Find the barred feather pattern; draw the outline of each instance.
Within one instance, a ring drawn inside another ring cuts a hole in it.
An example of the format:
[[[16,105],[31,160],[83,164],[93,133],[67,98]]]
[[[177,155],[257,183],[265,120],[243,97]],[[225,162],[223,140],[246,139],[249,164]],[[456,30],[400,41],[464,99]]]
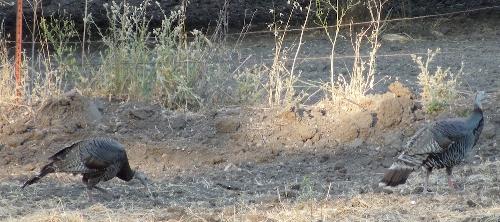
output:
[[[411,173],[416,170],[423,167],[430,171],[434,168],[447,168],[451,173],[451,168],[461,163],[476,144],[483,127],[483,117],[481,109],[475,109],[473,113],[467,118],[448,119],[436,122],[420,129],[411,137],[404,148],[404,152],[399,155],[397,159],[386,172],[381,182],[381,185],[392,186],[396,186],[405,183]]]
[[[466,118],[451,118],[435,122],[418,130],[409,140],[404,148],[404,151],[391,166],[386,172],[379,185],[384,186],[395,186],[405,183],[411,173],[421,167],[425,168],[427,172],[424,188],[427,189],[428,177],[433,168],[446,168],[448,175],[449,186],[452,186],[451,177],[453,166],[460,164],[472,150],[477,143],[483,128],[484,123],[482,107],[481,101],[485,98],[485,91],[478,91],[474,99],[474,108],[471,114]]]
[[[436,168],[438,169],[448,167],[452,167],[458,165],[465,159],[466,155],[472,147],[469,143],[470,139],[463,139],[465,140],[452,144],[446,151],[439,153],[433,153],[429,154],[428,158],[424,161],[423,165],[427,168]]]
[[[76,142],[61,150],[49,158],[52,162],[43,167],[41,173],[27,181],[23,186],[24,187],[36,182],[47,174],[55,172],[60,172],[76,174],[82,174],[84,183],[91,187],[102,181],[106,181],[118,176],[121,179],[128,181],[133,178],[135,172],[130,168],[125,150],[121,144],[110,138],[94,138]]]

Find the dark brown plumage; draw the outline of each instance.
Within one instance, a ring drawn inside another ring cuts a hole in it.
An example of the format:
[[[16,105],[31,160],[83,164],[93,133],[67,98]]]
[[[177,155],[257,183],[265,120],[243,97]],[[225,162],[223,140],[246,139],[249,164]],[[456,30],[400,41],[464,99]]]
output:
[[[42,178],[48,174],[56,172],[60,172],[76,174],[81,174],[83,182],[89,191],[94,188],[106,193],[104,189],[97,187],[97,184],[102,181],[107,181],[115,177],[125,181],[129,181],[135,178],[141,181],[147,188],[147,177],[142,173],[131,169],[128,160],[126,152],[122,145],[114,139],[108,138],[94,138],[76,142],[58,152],[49,158],[50,162],[42,168],[39,174],[33,177],[24,183],[21,188],[23,188],[37,182]]]
[[[407,180],[409,176],[413,171],[412,169],[401,169],[399,170],[389,170],[385,173],[383,178],[382,181],[384,183],[388,186],[395,186],[406,183]]]

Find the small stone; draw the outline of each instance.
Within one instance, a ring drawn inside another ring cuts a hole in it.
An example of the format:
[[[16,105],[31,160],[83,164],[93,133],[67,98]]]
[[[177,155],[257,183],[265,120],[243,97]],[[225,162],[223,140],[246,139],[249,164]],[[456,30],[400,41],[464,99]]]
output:
[[[36,166],[30,163],[28,164],[23,168],[27,171],[32,171],[36,169]]]
[[[360,195],[361,194],[367,193],[367,189],[364,187],[360,187],[358,191]]]
[[[319,160],[320,163],[323,163],[329,160],[330,158],[330,156],[326,154],[325,154],[321,156]]]
[[[295,129],[297,133],[301,140],[305,142],[306,141],[313,138],[317,132],[317,129],[313,127],[306,125],[301,125],[301,126]]]
[[[414,112],[415,120],[419,121],[417,120],[423,120],[425,119],[425,115],[423,110],[419,109],[418,109]]]
[[[186,115],[182,113],[173,116],[168,120],[171,128],[175,130],[178,130],[183,129],[187,126]]]
[[[111,132],[113,131],[109,129],[111,128],[103,124],[98,124],[97,127],[97,129],[101,130],[99,131]]]
[[[212,158],[211,163],[214,165],[220,164],[226,161],[225,160],[225,159],[221,157],[217,157],[213,159]]]
[[[459,206],[452,209],[454,211],[461,212],[465,212],[465,211],[464,207],[461,207]]]
[[[339,169],[337,172],[340,174],[344,174],[343,175],[347,174],[347,169],[345,168],[341,168],[343,169]]]
[[[386,187],[383,187],[382,189],[381,187],[381,191],[387,194],[392,194],[394,191]]]
[[[341,161],[337,161],[339,162],[336,162],[334,166],[334,170],[339,171],[337,170],[341,170],[345,168],[345,163]]]
[[[139,120],[144,120],[153,116],[154,112],[153,110],[149,109],[137,109],[135,110],[130,110],[129,112],[129,116],[132,118]]]
[[[399,34],[395,34],[389,33],[390,34],[386,34],[382,35],[382,40],[389,42],[394,42],[405,43],[411,40],[407,37]]]
[[[387,168],[391,166],[393,162],[393,159],[391,158],[384,158],[381,163],[381,165],[385,168]]]
[[[301,187],[300,184],[295,184],[291,186],[290,189],[295,190],[300,190]]]
[[[409,193],[413,194],[420,194],[424,192],[424,187],[418,186],[420,187],[415,187],[412,192]],[[434,192],[428,188],[427,191],[427,192],[431,193],[429,192]]]
[[[436,37],[444,37],[444,34],[439,31],[435,30],[432,30],[431,33]]]
[[[312,147],[313,143],[311,140],[306,140],[308,141],[304,142],[303,147]]]
[[[357,138],[353,140],[349,145],[350,148],[354,149],[358,148],[364,143],[363,139],[359,138]]]
[[[485,124],[485,126],[482,132],[482,135],[487,139],[493,139],[496,135],[496,130],[494,125],[492,124]]]
[[[389,132],[383,135],[384,143],[384,145],[388,146],[390,145],[394,147],[401,147],[403,143],[403,136],[401,132],[396,131],[394,132]]]
[[[478,205],[476,203],[471,200],[467,200],[467,202],[466,202],[469,207],[475,207]]]

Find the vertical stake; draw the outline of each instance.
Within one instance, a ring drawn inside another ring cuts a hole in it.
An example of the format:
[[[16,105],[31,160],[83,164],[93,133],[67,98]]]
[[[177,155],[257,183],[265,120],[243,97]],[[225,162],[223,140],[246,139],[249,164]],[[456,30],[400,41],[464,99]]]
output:
[[[21,54],[22,46],[21,48],[22,40],[22,18],[23,12],[22,8],[23,0],[17,0],[16,26],[16,39],[15,60],[15,74],[16,88],[15,86],[16,94],[16,101],[19,102],[21,98],[21,65],[22,59]]]

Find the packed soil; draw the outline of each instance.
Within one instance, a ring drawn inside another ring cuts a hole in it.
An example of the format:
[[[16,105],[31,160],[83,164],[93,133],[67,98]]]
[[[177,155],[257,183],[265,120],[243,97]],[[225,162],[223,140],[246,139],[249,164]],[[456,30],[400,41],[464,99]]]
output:
[[[380,56],[377,65],[379,85],[357,108],[342,110],[318,99],[304,104],[278,108],[237,106],[190,112],[172,111],[151,103],[104,98],[89,98],[74,90],[31,107],[3,106],[0,115],[0,220],[59,221],[325,221],[500,221],[500,182],[497,177],[500,166],[498,143],[500,136],[500,100],[499,23],[475,23],[469,20],[469,26],[474,26],[472,34],[439,30],[428,30],[403,41],[383,40],[380,54],[401,54],[397,56]],[[455,167],[454,175],[460,188],[456,191],[448,189],[444,171],[435,171],[431,177],[431,194],[422,194],[423,173],[415,172],[406,184],[392,189],[380,189],[378,185],[385,168],[389,167],[409,137],[422,125],[437,118],[456,116],[471,108],[471,94],[463,96],[457,106],[438,115],[426,115],[419,104],[416,80],[418,70],[408,54],[421,53],[438,47],[445,53],[437,55],[436,64],[457,71],[464,62],[463,91],[485,90],[488,97],[484,103],[485,127],[473,153],[462,166]],[[79,176],[60,174],[50,175],[21,191],[19,186],[48,162],[47,158],[68,144],[78,140],[103,135],[115,138],[125,145],[132,166],[148,175],[152,181],[152,197],[138,181],[124,182],[117,179],[102,183],[102,187],[120,196],[111,199],[95,190],[90,200]],[[247,37],[242,46],[242,60],[252,53],[254,61],[264,61],[272,56],[273,38],[266,36]],[[328,57],[330,44],[322,35],[308,33],[300,58]],[[302,77],[311,80],[328,79],[329,60],[303,60],[297,65]],[[339,55],[351,55],[349,42],[340,41]],[[337,67],[349,67],[350,60],[340,60]],[[449,20],[441,22],[452,27],[455,23]],[[299,36],[291,35],[290,44]]]

